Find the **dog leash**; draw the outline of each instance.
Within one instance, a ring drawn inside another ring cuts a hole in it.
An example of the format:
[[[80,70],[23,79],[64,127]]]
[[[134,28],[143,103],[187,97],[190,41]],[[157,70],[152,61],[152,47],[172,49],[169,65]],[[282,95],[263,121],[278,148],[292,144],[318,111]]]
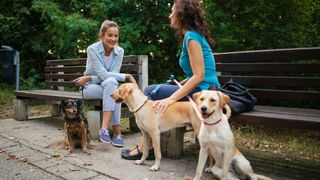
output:
[[[83,92],[86,87],[84,86],[86,85],[80,87],[80,88],[82,99],[82,103],[80,104],[82,104],[80,108],[81,108],[81,115],[79,116],[83,116],[84,119],[86,119],[86,117],[84,113],[82,112],[85,110],[83,110],[85,106],[84,93],[85,92]]]
[[[187,96],[198,117],[205,125],[213,125],[217,124],[222,120],[220,119],[213,123],[209,123],[204,119],[203,119],[201,114],[198,109],[197,106],[191,97],[189,95]],[[177,84],[180,89],[182,86],[178,81],[173,78],[173,75],[171,75],[170,78],[172,80]]]
[[[84,106],[84,98],[83,91],[85,88],[85,86],[81,86],[80,88],[82,97],[82,106]]]

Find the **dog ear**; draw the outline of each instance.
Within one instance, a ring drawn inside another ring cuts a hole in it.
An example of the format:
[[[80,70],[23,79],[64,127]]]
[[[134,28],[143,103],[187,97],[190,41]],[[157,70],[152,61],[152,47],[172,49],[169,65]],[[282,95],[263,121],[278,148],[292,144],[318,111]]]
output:
[[[132,89],[128,83],[126,86],[123,86],[123,93],[122,91],[123,95],[122,93],[123,100],[124,99],[129,96],[132,92]]]
[[[224,108],[225,105],[229,102],[230,98],[228,95],[226,95],[220,91],[217,91],[217,92],[219,96],[219,104],[220,102],[219,106],[222,108]]]
[[[194,93],[193,96],[193,100],[196,101],[197,101],[197,100],[201,94],[203,92],[199,91],[201,92]]]
[[[77,99],[76,101],[77,105],[77,108],[80,109],[82,108],[82,100],[81,99]]]
[[[62,101],[61,99],[60,108],[62,111],[62,112],[66,112],[64,110],[64,108],[66,104],[66,100],[63,99]]]

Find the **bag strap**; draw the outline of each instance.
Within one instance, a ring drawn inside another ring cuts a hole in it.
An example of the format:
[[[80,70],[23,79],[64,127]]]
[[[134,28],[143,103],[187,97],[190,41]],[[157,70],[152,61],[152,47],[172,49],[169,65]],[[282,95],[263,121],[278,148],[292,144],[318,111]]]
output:
[[[223,89],[227,89],[228,87],[232,87],[238,90],[244,91],[248,91],[248,88],[245,87],[238,83],[234,82],[228,82],[222,86]]]
[[[230,89],[224,88],[223,87],[219,89],[220,91],[225,92],[229,94],[231,94],[237,96],[241,96],[242,95],[250,93],[249,92],[248,88],[246,91],[243,91],[243,90],[236,87],[234,87],[232,88],[238,91],[234,92],[236,91],[231,91]]]

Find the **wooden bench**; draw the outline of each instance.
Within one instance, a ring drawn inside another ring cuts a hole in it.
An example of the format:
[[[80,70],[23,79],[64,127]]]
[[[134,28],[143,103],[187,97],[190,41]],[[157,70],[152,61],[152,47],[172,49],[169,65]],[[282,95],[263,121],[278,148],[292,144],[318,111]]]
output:
[[[14,119],[19,120],[19,121],[28,119],[27,112],[28,105],[34,102],[46,102],[51,104],[51,115],[55,116],[62,115],[59,111],[59,105],[62,99],[82,99],[81,93],[80,93],[78,88],[74,87],[72,80],[80,76],[82,76],[85,69],[86,57],[81,59],[70,59],[48,60],[46,61],[45,74],[45,83],[48,88],[44,90],[29,90],[13,91],[16,97],[14,101]],[[137,81],[140,88],[143,89],[148,85],[148,57],[145,55],[139,55],[135,56],[124,56],[123,63],[121,70],[122,73],[129,73],[133,75]],[[99,135],[98,133],[100,128],[101,118],[102,100],[85,100],[85,104],[93,105],[94,109],[93,111],[88,111],[87,115],[89,127],[91,133],[92,139],[98,139]],[[122,118],[130,118],[130,130],[137,130],[138,128],[135,123],[133,114],[128,112],[127,108],[122,108]]]
[[[253,111],[231,116],[230,121],[243,123],[264,125],[276,127],[296,128],[320,131],[320,47],[314,48],[275,49],[268,50],[246,51],[222,53],[215,53],[216,64],[220,83],[223,84],[232,78],[237,82],[245,86],[249,87],[251,92],[259,100]],[[165,156],[175,158],[181,157],[183,152],[183,137],[185,132],[185,128],[179,128],[162,135],[162,140],[168,144],[163,144],[162,150]]]

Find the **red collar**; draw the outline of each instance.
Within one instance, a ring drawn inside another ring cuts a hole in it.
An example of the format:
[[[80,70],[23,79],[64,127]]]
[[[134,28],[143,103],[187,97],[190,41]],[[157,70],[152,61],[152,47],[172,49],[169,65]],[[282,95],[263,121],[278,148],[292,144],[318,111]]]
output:
[[[202,122],[206,125],[214,125],[218,124],[221,120],[221,119],[217,120],[216,122],[212,123],[208,123],[205,121]]]

